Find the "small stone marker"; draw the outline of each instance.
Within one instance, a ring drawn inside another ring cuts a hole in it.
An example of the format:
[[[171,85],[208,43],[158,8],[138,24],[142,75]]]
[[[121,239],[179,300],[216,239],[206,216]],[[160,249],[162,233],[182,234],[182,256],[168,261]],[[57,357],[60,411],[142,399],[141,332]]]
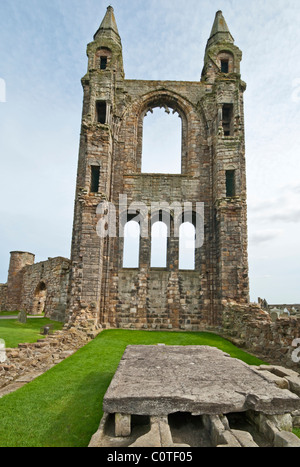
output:
[[[42,326],[40,330],[40,334],[43,335],[48,335],[53,334],[53,325],[51,324],[43,326]]]
[[[4,363],[7,359],[5,347],[5,341],[2,339],[0,339],[0,363]]]
[[[23,324],[26,324],[27,322],[27,314],[24,310],[22,311],[18,314],[18,321]]]

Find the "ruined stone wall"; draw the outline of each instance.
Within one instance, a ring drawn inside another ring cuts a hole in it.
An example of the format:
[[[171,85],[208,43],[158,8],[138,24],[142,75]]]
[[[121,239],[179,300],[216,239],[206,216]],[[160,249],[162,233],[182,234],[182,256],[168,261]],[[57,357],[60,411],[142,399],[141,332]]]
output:
[[[300,338],[300,317],[280,317],[276,321],[272,321],[268,312],[264,311],[256,304],[242,305],[233,302],[229,302],[224,306],[222,328],[221,333],[240,346],[255,354],[264,358],[269,362],[279,363],[285,366],[299,370],[299,363],[293,361],[292,354],[295,349],[293,346],[293,340]]]
[[[24,268],[22,289],[21,308],[30,314],[35,315],[44,312],[46,317],[59,321],[64,321],[67,298],[67,292],[69,276],[70,262],[67,258],[58,257],[56,258],[50,258],[46,261],[29,266]]]
[[[197,272],[193,271],[188,271],[172,272],[165,270],[152,268],[151,270],[129,270],[119,272],[118,291],[119,302],[116,307],[116,311],[118,318],[118,326],[124,328],[136,328],[166,330],[178,329],[187,330],[198,330],[203,318],[199,313],[199,309],[201,309],[201,298],[202,294],[199,290],[199,276]]]
[[[21,309],[22,295],[22,289],[24,273],[24,268],[29,265],[34,265],[35,255],[27,252],[14,251],[10,253],[10,261],[8,274],[7,287],[7,311],[17,311]]]
[[[53,320],[64,322],[67,304],[70,269],[70,260],[62,257],[50,258],[46,261],[34,264],[34,255],[30,253],[18,252],[11,252],[11,258],[7,284],[0,284],[0,311],[19,311],[23,310],[32,315],[37,315],[45,312],[45,316]]]
[[[84,96],[78,167],[71,260],[72,268],[69,291],[68,317],[70,325],[94,319],[96,326],[195,330],[219,324],[221,319],[221,300],[229,298],[245,304],[249,301],[247,238],[243,97],[245,86],[239,74],[241,54],[229,34],[222,34],[219,42],[214,38],[206,54],[203,76],[200,82],[128,80],[124,77],[121,42],[110,6],[105,20],[87,49],[88,71],[82,80]],[[196,260],[194,271],[181,271],[178,264],[179,240],[174,231],[176,213],[171,208],[171,223],[169,229],[167,267],[160,270],[151,267],[151,203],[182,204],[186,202],[192,203],[191,212],[195,219],[195,203],[204,203],[204,245],[195,252]],[[181,174],[142,174],[143,121],[146,114],[158,107],[178,114],[182,122]],[[132,215],[119,207],[119,194],[127,197],[128,207],[135,201],[147,206],[146,220],[149,226],[148,235],[140,238],[139,268],[128,271],[123,266],[124,240],[119,232]],[[116,207],[116,235],[100,239],[97,233],[97,224],[101,216],[96,207],[105,199]],[[219,53],[227,50],[230,58],[230,73],[223,75],[217,65]],[[229,105],[232,111],[230,134],[224,134],[222,110],[224,105]],[[229,196],[226,187],[226,173],[229,169],[235,172],[235,192]],[[91,169],[94,165],[101,168],[98,190],[91,189]],[[110,59],[105,69],[99,69],[99,54],[108,49]],[[106,113],[105,121],[98,121],[96,105],[105,103]],[[107,20],[109,28],[102,26]]]
[[[0,311],[7,311],[7,284],[0,284]]]

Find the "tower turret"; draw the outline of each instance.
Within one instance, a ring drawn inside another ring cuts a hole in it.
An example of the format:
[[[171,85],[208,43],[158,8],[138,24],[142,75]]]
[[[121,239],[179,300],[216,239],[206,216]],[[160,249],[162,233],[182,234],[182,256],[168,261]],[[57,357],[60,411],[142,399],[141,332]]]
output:
[[[202,80],[208,83],[213,83],[217,77],[228,77],[228,75],[236,74],[240,75],[240,63],[242,59],[242,53],[238,47],[234,43],[234,39],[223,16],[222,11],[217,11],[209,39],[208,40],[205,52],[204,65],[202,73]]]
[[[242,53],[236,45],[221,11],[217,11],[211,33],[206,46],[202,82],[211,90],[214,110],[213,139],[213,200],[216,223],[216,236],[219,247],[218,260],[218,283],[217,287],[225,300],[231,297],[238,301],[245,302],[249,301],[247,242],[246,173],[244,121],[244,106],[243,95],[247,85],[241,80],[240,69],[240,63],[242,59]]]
[[[98,236],[95,226],[97,219],[97,206],[105,200],[109,200],[111,196],[113,164],[113,154],[116,136],[115,128],[117,101],[117,89],[122,87],[124,75],[121,38],[118,31],[113,8],[109,6],[99,28],[94,36],[94,41],[87,45],[88,70],[82,81],[84,95],[80,144],[78,163],[73,233],[71,258],[74,266],[72,271],[69,306],[70,311],[81,314],[82,310],[88,311],[93,318],[99,319],[100,294],[102,285],[103,271],[103,259],[105,252],[104,240]]]
[[[124,78],[122,47],[121,39],[119,34],[113,8],[109,6],[102,22],[94,37],[94,41],[87,46],[87,54],[89,58],[88,69],[89,72],[96,71],[100,72],[102,76],[108,74],[115,73],[118,78]]]

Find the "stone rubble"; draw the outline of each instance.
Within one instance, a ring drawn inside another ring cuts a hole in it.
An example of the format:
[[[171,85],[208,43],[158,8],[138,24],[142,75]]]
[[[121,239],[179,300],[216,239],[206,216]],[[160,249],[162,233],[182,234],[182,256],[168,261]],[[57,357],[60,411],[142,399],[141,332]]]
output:
[[[15,390],[31,381],[70,356],[97,336],[101,329],[96,330],[70,328],[72,329],[64,329],[37,341],[36,343],[27,343],[19,344],[18,348],[6,349],[6,361],[0,364],[0,397]]]

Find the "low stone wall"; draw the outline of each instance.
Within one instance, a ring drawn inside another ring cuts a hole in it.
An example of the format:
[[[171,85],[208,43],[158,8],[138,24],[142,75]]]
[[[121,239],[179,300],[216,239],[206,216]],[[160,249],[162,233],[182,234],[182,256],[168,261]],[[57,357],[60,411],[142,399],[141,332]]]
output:
[[[52,335],[50,335],[43,339],[42,338],[35,343],[30,343],[19,344],[18,348],[9,349],[5,349],[6,357],[6,361],[0,364],[0,389],[10,387],[14,390],[45,372],[71,355],[94,338],[100,331],[92,331],[88,329],[82,331],[72,328],[67,330],[57,331]],[[4,390],[1,395],[5,394]]]
[[[300,337],[300,317],[279,317],[276,321],[272,321],[268,312],[264,311],[256,304],[242,305],[231,302],[224,304],[222,330],[223,336],[228,338],[240,347],[243,347],[251,353],[257,355],[271,363],[275,363],[295,369],[300,369],[300,363],[293,362],[292,355],[295,350],[293,346],[294,340]]]

